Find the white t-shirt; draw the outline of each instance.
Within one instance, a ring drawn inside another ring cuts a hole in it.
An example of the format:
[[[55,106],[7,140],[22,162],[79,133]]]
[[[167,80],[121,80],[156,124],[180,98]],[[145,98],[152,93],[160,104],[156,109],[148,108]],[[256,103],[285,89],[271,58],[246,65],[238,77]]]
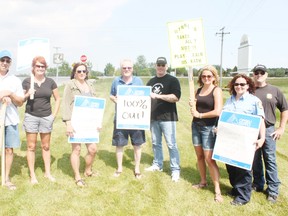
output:
[[[3,77],[0,77],[0,91],[4,90],[8,90],[19,96],[24,98],[24,92],[22,87],[21,80],[14,75],[10,75],[9,72]],[[6,111],[5,126],[18,124],[20,120],[17,108],[12,102],[9,106],[8,104]],[[2,105],[2,103],[1,102],[0,105],[0,109]]]

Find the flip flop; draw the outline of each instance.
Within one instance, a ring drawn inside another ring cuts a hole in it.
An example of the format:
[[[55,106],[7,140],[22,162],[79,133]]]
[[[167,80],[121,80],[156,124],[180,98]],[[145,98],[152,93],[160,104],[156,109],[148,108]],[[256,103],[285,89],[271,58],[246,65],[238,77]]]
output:
[[[192,185],[193,188],[198,189],[202,189],[208,186],[208,184],[206,183],[203,184],[201,183],[197,184]]]
[[[16,186],[11,182],[9,181],[10,182],[6,182],[5,185],[9,190],[16,190]]]
[[[219,203],[223,202],[223,198],[221,194],[222,193],[215,193],[214,200],[214,201]]]
[[[93,172],[92,170],[92,172],[88,174],[87,172],[84,172],[84,176],[87,177],[94,177],[99,176],[99,173],[97,172]]]
[[[86,185],[86,183],[82,180],[84,179],[78,179],[80,180],[76,180],[76,182],[75,182],[77,186],[81,187],[85,187]]]
[[[115,172],[113,175],[115,177],[119,177],[120,176],[122,172],[116,171]]]
[[[142,176],[140,172],[138,173],[137,174],[134,170],[134,175],[136,179],[141,179]]]

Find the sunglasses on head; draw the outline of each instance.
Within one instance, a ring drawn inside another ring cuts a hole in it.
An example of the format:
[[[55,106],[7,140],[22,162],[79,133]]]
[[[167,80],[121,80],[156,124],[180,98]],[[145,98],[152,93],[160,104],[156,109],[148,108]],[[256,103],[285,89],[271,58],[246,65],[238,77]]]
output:
[[[203,79],[207,78],[210,79],[214,76],[210,75],[201,75],[201,78]]]
[[[133,68],[131,67],[122,67],[123,70],[128,70],[126,69],[130,70]]]
[[[234,83],[234,86],[239,86],[240,85],[241,87],[245,87],[243,86],[247,85],[247,83]]]
[[[263,71],[259,70],[261,71],[256,71],[255,70],[254,75],[259,75],[259,74],[263,75],[267,72]]]
[[[77,73],[80,73],[78,74],[82,73],[86,73],[88,71],[84,70],[77,70]]]
[[[43,65],[35,65],[36,68],[47,68]]]
[[[165,67],[165,64],[157,64],[157,67]]]
[[[3,64],[5,62],[9,64],[11,63],[11,59],[7,58],[1,58],[0,60]]]

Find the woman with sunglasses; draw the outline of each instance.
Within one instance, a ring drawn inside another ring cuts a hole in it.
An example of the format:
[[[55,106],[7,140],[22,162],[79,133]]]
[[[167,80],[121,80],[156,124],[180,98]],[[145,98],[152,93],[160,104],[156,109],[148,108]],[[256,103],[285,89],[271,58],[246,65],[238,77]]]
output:
[[[78,95],[94,97],[96,96],[95,83],[92,81],[88,80],[88,71],[86,63],[76,63],[72,70],[71,76],[71,80],[66,84],[63,95],[63,120],[66,125],[66,136],[73,137],[74,130],[71,124],[71,120],[74,101],[75,96]],[[80,174],[80,163],[81,143],[72,143],[72,151],[70,159],[71,164],[75,177],[75,182],[77,186],[82,187],[86,185]],[[91,144],[86,144],[87,151],[88,151],[85,157],[85,166],[84,177],[93,177],[97,175],[97,173],[93,172],[92,169],[93,162],[97,151],[96,142]]]
[[[27,101],[26,106],[24,119],[23,126],[26,133],[27,145],[27,160],[30,173],[30,182],[33,184],[38,184],[34,168],[35,164],[35,154],[36,150],[37,138],[38,133],[40,134],[42,154],[42,157],[44,162],[45,172],[44,177],[54,183],[55,179],[50,172],[50,163],[51,159],[50,150],[50,141],[53,124],[55,118],[59,110],[60,104],[60,98],[56,82],[52,79],[46,76],[47,63],[44,57],[40,56],[36,56],[32,61],[32,73],[34,77],[34,81],[32,84],[33,79],[29,78],[24,79],[22,83],[24,91],[25,96],[24,101]],[[53,112],[52,111],[50,99],[52,95],[55,101]],[[30,97],[31,94],[34,97]]]
[[[206,163],[207,163],[210,175],[212,179],[214,186],[214,190],[215,194],[214,199],[217,202],[222,202],[223,200],[221,193],[219,180],[220,176],[219,169],[216,163],[212,158],[212,155],[216,137],[214,129],[221,111],[223,103],[222,92],[221,88],[218,87],[218,74],[216,68],[210,65],[203,67],[200,71],[197,83],[201,86],[197,90],[195,95],[196,103],[196,110],[192,102],[190,102],[191,112],[193,116],[192,127],[192,139],[194,147],[197,157],[197,162],[200,174],[200,182],[191,186],[196,189],[201,189],[207,187],[206,170]]]
[[[226,102],[223,108],[225,110],[240,113],[262,116],[260,128],[259,139],[255,141],[256,150],[262,146],[265,140],[265,133],[264,112],[262,104],[259,98],[254,96],[255,90],[255,86],[253,80],[249,77],[243,74],[238,74],[232,79],[228,85],[231,96]],[[231,205],[241,206],[249,202],[251,197],[252,185],[252,173],[251,171],[229,165],[225,164],[229,175],[230,184],[232,185],[232,189],[230,194],[235,198],[231,201]],[[245,136],[245,134],[242,135]]]

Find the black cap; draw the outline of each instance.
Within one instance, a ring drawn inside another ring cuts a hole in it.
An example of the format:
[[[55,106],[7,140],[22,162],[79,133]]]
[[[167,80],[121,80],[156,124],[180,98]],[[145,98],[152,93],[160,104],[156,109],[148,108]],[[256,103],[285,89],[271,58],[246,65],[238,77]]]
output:
[[[156,64],[167,64],[167,61],[165,57],[158,57],[156,61]]]
[[[253,70],[253,72],[260,71],[267,72],[267,69],[264,65],[258,64],[253,68],[252,72]]]

